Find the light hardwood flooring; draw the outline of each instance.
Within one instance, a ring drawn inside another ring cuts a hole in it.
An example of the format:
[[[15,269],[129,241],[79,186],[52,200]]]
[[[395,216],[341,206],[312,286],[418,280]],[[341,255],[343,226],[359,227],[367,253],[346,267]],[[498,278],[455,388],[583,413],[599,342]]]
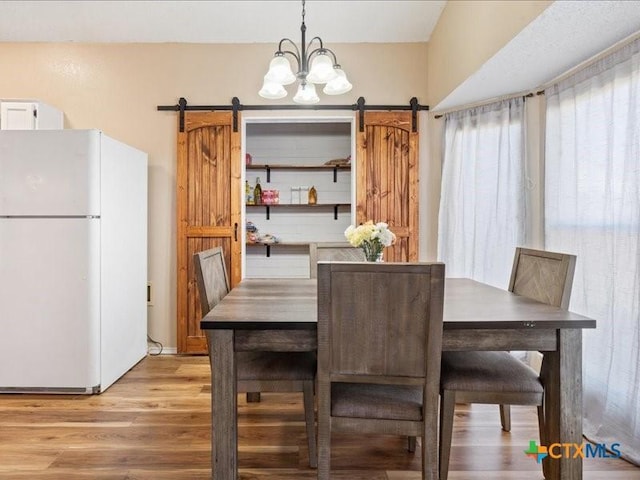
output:
[[[202,480],[210,478],[210,374],[206,357],[159,356],[146,358],[103,394],[94,396],[0,395],[0,480]],[[523,455],[530,439],[537,439],[535,407],[512,407],[512,433],[501,432],[497,406],[457,406],[449,480],[537,480],[543,478],[535,461]],[[243,395],[239,396],[239,463],[241,479],[294,480],[315,479],[315,470],[309,469],[306,445],[301,394],[263,394],[261,403],[246,404]],[[420,455],[406,452],[406,439],[397,437],[333,435],[332,478],[339,480],[419,480]],[[618,459],[586,459],[584,463],[586,480],[640,480],[640,468]]]

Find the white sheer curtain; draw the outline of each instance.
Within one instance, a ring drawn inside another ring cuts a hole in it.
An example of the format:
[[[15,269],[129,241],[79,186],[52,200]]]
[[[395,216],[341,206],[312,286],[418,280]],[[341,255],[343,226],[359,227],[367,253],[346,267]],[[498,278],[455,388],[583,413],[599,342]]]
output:
[[[438,259],[446,264],[447,277],[467,277],[503,288],[508,286],[515,248],[526,243],[525,233],[526,227],[524,148],[523,144],[524,100],[518,97],[489,105],[452,113],[445,115],[441,197],[439,215],[438,244]]]
[[[597,329],[584,331],[584,432],[589,439],[601,443],[619,443],[623,457],[640,464],[640,99],[640,39],[547,90],[545,243],[547,249],[573,253],[578,256],[570,309],[598,320]]]

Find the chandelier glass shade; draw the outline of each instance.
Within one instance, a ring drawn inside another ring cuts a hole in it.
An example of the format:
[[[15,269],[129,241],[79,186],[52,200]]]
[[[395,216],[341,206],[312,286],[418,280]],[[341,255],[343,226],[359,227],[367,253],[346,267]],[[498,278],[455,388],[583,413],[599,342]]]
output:
[[[307,45],[306,40],[305,9],[305,0],[302,0],[301,44],[300,50],[290,38],[283,38],[279,43],[278,49],[270,63],[268,71],[264,77],[263,85],[259,92],[260,97],[273,100],[287,97],[287,90],[283,87],[293,83],[298,79],[299,85],[293,101],[300,104],[314,104],[321,101],[316,92],[316,84],[325,84],[323,92],[328,95],[338,95],[346,93],[352,89],[352,85],[339,64],[333,51],[324,46],[321,37],[314,37]],[[294,58],[297,68],[297,73],[293,71],[288,57]]]

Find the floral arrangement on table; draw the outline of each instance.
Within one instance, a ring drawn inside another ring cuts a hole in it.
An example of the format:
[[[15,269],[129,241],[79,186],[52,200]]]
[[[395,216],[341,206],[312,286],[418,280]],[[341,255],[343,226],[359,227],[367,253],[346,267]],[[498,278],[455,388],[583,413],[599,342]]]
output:
[[[387,223],[381,222],[373,224],[373,221],[369,221],[356,227],[351,225],[345,230],[344,235],[352,246],[361,248],[365,255],[367,261],[381,261],[383,249],[395,243],[396,237],[394,233],[389,230]]]

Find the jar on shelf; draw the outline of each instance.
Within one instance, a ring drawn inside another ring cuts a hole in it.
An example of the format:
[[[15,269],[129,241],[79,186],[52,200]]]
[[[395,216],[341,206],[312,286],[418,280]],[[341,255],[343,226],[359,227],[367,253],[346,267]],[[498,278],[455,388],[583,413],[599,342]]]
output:
[[[300,204],[300,187],[291,187],[291,197],[290,204]]]
[[[254,192],[249,183],[247,179],[245,186],[245,201],[246,205],[253,205],[254,203]]]
[[[278,190],[269,189],[265,189],[262,193],[262,203],[266,205],[278,204],[279,202],[279,194]]]
[[[317,192],[314,186],[313,186],[309,189],[308,198],[308,204],[313,205],[317,204]]]
[[[306,204],[308,203],[309,195],[309,187],[307,186],[300,186],[300,199],[299,203],[302,204]]]

